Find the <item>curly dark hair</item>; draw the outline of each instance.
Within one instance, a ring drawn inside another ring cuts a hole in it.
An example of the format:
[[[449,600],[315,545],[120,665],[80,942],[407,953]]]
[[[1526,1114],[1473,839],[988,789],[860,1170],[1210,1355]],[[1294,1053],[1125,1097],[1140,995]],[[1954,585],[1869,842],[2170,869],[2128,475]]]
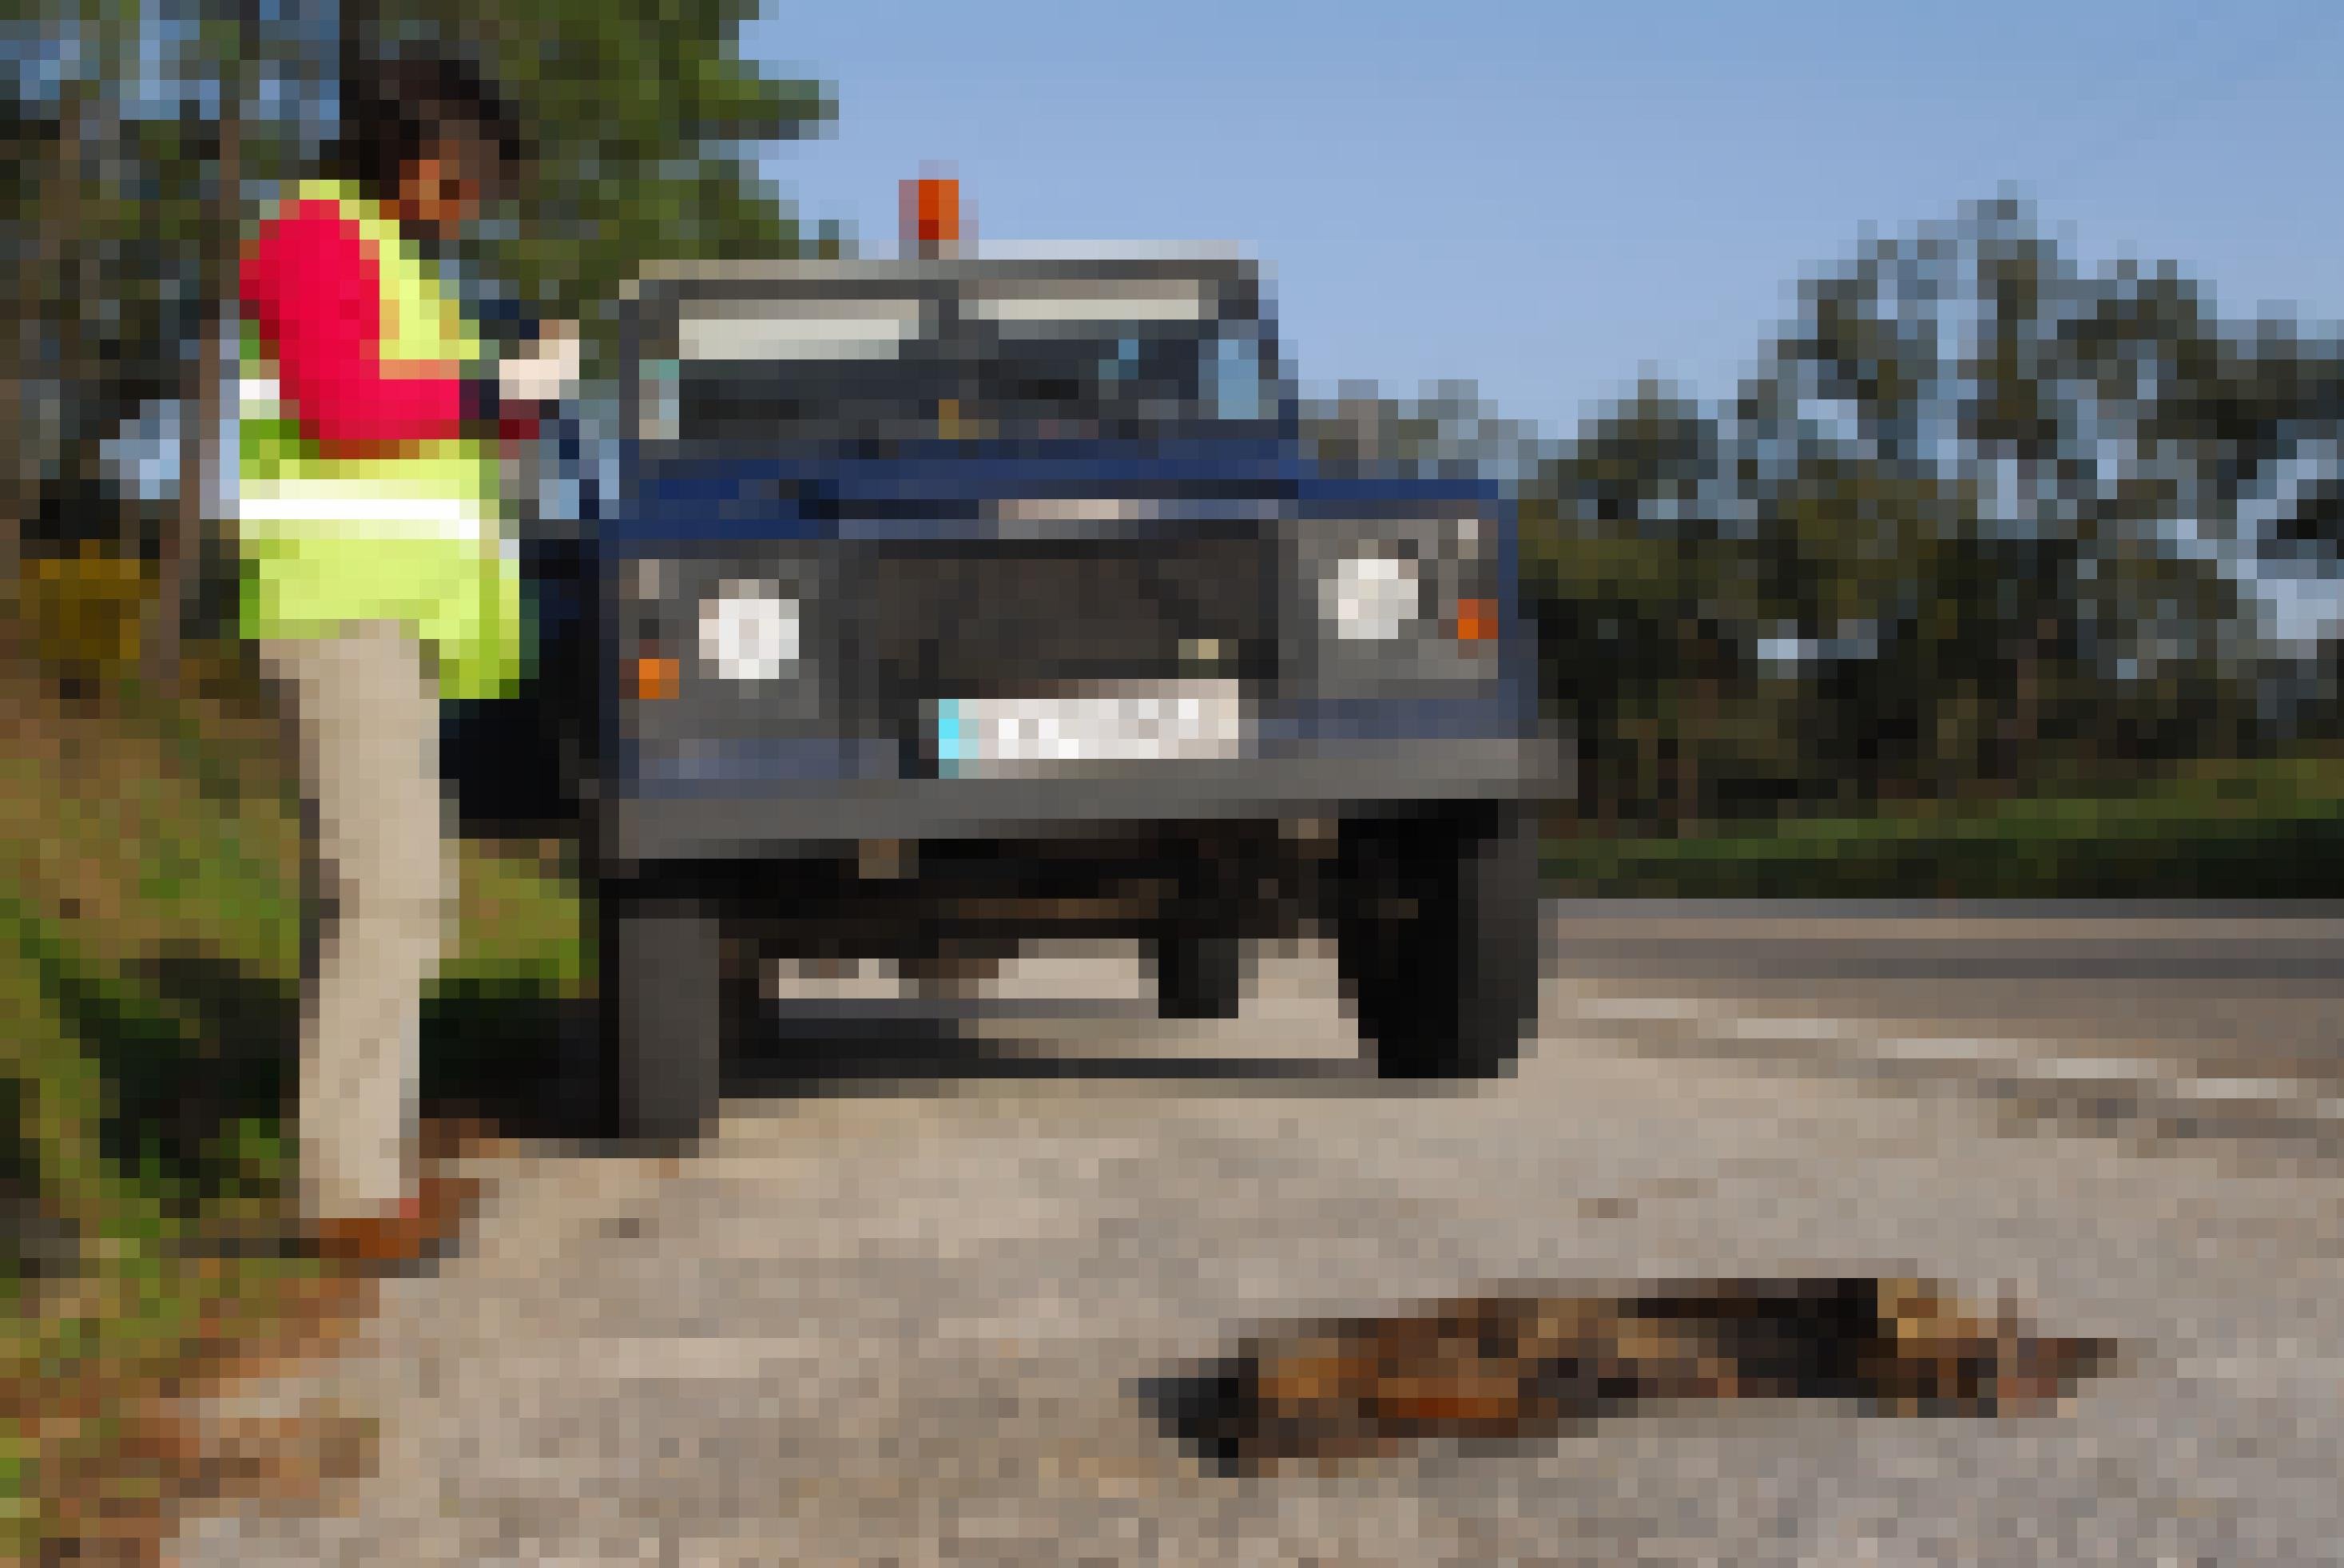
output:
[[[345,77],[341,85],[342,136],[324,159],[330,176],[356,182],[369,197],[384,200],[396,195],[401,169],[445,138],[457,136],[476,141],[494,154],[494,175],[508,184],[523,165],[527,149],[514,110],[478,72],[460,59],[432,53],[409,52]]]

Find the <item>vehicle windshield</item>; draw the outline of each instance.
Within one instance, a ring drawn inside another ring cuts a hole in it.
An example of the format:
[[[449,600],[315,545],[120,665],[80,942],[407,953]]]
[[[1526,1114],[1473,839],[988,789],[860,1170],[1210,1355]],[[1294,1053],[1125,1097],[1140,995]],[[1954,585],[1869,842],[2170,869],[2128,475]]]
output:
[[[801,302],[782,314],[712,316],[683,323],[676,360],[646,365],[644,436],[699,444],[859,446],[940,440],[1158,440],[1264,432],[1278,418],[1275,353],[1253,321],[1164,319],[1161,301],[1110,298],[1071,312],[1056,301],[1007,296],[961,300],[948,321],[910,301]]]

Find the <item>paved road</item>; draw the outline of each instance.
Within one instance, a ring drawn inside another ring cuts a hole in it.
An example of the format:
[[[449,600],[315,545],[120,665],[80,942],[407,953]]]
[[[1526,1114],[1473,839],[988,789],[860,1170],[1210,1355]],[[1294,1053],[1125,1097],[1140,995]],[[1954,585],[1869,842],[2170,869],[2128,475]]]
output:
[[[2298,922],[2242,935],[2086,922],[1954,932],[1867,915],[1789,942],[1732,911],[1645,918],[1564,908],[1539,1045],[1516,1077],[1467,1094],[1389,1093],[1359,1072],[1323,950],[1271,955],[1247,1018],[1212,1030],[1155,1022],[1127,953],[1040,954],[961,1009],[791,988],[716,1137],[683,1163],[581,1158],[551,1148],[489,1163],[495,1192],[463,1255],[390,1290],[366,1356],[247,1399],[328,1399],[381,1420],[383,1467],[328,1519],[243,1514],[191,1524],[182,1562],[1001,1563],[2303,1563],[2339,1560],[2344,1442],[2344,1230],[2337,1165],[2302,1128],[2137,1148],[2056,1121],[2012,1122],[1965,1092],[1880,1092],[1863,1043],[1934,1037],[2035,1047],[2038,1025],[2102,1060],[2164,1062],[2176,1087],[2209,1061],[2273,1074],[2243,1027],[2224,1046],[2174,1021],[2254,998],[2288,1039],[2284,1071],[2319,1075],[2317,957],[2338,926]],[[1131,1382],[1216,1351],[1252,1324],[1533,1279],[1582,1284],[1775,1271],[1925,1272],[1984,1297],[2014,1289],[2048,1330],[2126,1340],[2135,1363],[2052,1419],[1904,1421],[1784,1406],[1630,1416],[1506,1453],[1434,1448],[1375,1469],[1260,1480],[1200,1473],[1132,1398]],[[2118,951],[2167,955],[2151,976],[2119,975]],[[805,1064],[850,1053],[874,1065],[860,1075]],[[2150,985],[2173,987],[2153,1009],[2122,1005]],[[2107,959],[2076,980],[2047,961]],[[1912,974],[1934,953],[1969,970]]]
[[[1583,1026],[1626,1026],[1646,1049],[1695,1057],[1721,1054],[1795,1068],[2040,1098],[2054,1087],[2127,1136],[2173,1123],[2344,1146],[2344,905],[1958,905],[1810,904],[1587,905],[1555,905],[1553,959],[1563,1012]]]

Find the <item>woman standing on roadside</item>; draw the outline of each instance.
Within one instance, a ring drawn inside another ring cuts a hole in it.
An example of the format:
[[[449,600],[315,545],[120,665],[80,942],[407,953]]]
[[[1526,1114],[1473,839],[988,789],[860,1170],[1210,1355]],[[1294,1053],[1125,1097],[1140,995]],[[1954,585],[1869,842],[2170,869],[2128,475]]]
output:
[[[421,991],[438,964],[455,900],[452,850],[444,837],[437,698],[504,695],[520,678],[523,638],[520,574],[500,511],[497,440],[530,436],[538,404],[564,395],[578,373],[575,329],[547,328],[533,352],[489,369],[480,341],[418,252],[419,241],[448,239],[521,169],[524,153],[511,113],[473,73],[450,59],[408,56],[342,88],[346,132],[331,179],[305,183],[261,227],[244,257],[239,289],[247,322],[240,415],[237,518],[242,625],[285,697],[307,806],[304,973],[298,1115],[300,1209],[308,1226],[379,1255],[416,1228],[416,1131]]]

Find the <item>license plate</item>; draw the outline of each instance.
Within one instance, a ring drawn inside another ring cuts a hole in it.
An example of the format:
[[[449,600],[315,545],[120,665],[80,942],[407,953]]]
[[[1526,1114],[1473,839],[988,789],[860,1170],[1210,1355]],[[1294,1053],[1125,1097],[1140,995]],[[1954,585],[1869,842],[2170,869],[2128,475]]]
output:
[[[935,703],[934,737],[940,774],[949,777],[1015,773],[1043,773],[1096,764],[1239,756],[1250,733],[1249,716],[1238,682],[1201,680],[1098,685],[1071,695],[947,700]]]

